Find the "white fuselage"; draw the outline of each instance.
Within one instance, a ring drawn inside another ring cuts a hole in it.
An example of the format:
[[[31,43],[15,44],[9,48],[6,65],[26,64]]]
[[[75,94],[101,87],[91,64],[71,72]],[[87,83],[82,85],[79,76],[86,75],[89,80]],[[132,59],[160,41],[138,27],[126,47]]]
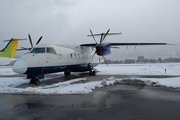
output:
[[[24,55],[20,58],[17,61],[14,65],[13,68],[14,71],[18,73],[29,74],[44,74],[48,73],[61,72],[66,70],[78,72],[81,71],[87,71],[87,68],[86,68],[89,62],[91,63],[91,67],[93,68],[95,66],[101,61],[99,56],[95,55],[92,59],[92,57],[95,52],[95,48],[91,47],[82,47],[76,44],[40,44],[35,47],[28,53]]]

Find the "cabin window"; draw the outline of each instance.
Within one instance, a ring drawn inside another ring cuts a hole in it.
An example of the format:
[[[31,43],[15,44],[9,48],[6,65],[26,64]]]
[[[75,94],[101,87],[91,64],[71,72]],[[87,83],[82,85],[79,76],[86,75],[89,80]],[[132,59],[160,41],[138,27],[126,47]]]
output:
[[[70,55],[72,59],[72,54],[70,54]]]
[[[47,48],[47,53],[56,54],[56,50],[55,52],[54,48],[50,47]]]
[[[32,53],[45,53],[45,48],[34,48],[29,52]]]

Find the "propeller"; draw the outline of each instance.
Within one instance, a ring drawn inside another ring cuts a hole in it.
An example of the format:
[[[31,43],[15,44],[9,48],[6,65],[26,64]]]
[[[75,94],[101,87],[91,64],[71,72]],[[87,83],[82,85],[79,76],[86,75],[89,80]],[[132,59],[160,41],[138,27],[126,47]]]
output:
[[[31,50],[33,47],[33,45],[32,40],[30,34],[28,34],[29,39],[31,46]],[[41,40],[43,36],[41,36],[38,40],[35,45],[39,44],[39,43]]]
[[[103,57],[103,58],[107,65],[108,65],[105,59],[105,58],[102,53],[103,48],[102,43],[106,37],[110,30],[109,28],[108,31],[105,33],[101,33],[101,35],[99,45],[97,42],[92,31],[91,32],[91,28],[90,31],[91,35],[96,43],[95,49],[96,47],[96,49],[91,59],[91,61],[95,54],[96,54]]]
[[[108,64],[104,56],[102,56],[104,60],[104,61],[108,67]]]
[[[102,43],[106,37],[110,30],[109,28],[108,31],[104,34],[105,33],[101,33],[100,43],[99,44],[97,43],[95,38],[94,35],[90,29],[91,34],[94,39],[96,43],[96,47],[95,45],[96,50],[93,56],[93,58],[95,54],[104,56],[102,54],[102,50],[103,48]]]
[[[30,48],[22,47],[21,46],[22,49],[20,50],[30,50],[34,47],[33,44],[30,34],[28,34],[28,36],[30,43],[31,47]],[[41,36],[38,40],[35,45],[39,44],[39,43],[41,40],[43,36]]]
[[[93,38],[97,45],[97,42],[91,30],[92,29],[89,29],[91,34]]]

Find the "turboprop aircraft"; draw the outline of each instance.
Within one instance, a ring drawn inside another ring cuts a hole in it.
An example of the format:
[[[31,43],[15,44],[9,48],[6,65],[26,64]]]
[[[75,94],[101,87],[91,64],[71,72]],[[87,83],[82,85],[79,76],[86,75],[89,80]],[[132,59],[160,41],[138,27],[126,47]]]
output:
[[[13,38],[9,40],[4,40],[4,42],[5,42],[9,41],[5,48],[0,51],[0,65],[4,65],[9,63],[14,60],[17,60],[13,57],[15,57],[16,50],[18,45],[18,41],[20,40],[24,40],[25,39]]]
[[[95,43],[80,44],[64,44],[56,43],[38,44],[32,48],[29,52],[17,60],[13,67],[13,71],[17,73],[24,74],[28,74],[26,75],[31,76],[30,84],[34,84],[36,85],[40,84],[40,80],[39,82],[40,77],[44,78],[44,74],[46,74],[58,72],[64,72],[65,77],[66,76],[70,75],[71,72],[79,72],[90,71],[88,72],[94,75],[96,71],[95,71],[94,67],[105,60],[104,56],[110,54],[110,49],[114,47],[114,48],[118,48],[115,46],[124,46],[135,45],[133,46],[142,45],[169,45],[166,43],[115,43],[103,42],[107,35],[111,35],[120,34],[122,33],[109,33],[110,29],[105,33],[97,34],[93,34],[91,30],[90,31],[91,35],[88,35],[93,37]],[[100,43],[97,43],[95,36],[101,36],[100,39]]]

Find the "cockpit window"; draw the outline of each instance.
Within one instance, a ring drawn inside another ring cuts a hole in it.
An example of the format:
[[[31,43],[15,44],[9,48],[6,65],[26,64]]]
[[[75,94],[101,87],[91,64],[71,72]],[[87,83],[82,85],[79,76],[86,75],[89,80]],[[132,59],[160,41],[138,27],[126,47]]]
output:
[[[32,53],[45,53],[45,48],[34,48],[29,52]]]
[[[47,53],[49,53],[56,54],[56,50],[55,52],[54,48],[50,47],[47,48]]]

